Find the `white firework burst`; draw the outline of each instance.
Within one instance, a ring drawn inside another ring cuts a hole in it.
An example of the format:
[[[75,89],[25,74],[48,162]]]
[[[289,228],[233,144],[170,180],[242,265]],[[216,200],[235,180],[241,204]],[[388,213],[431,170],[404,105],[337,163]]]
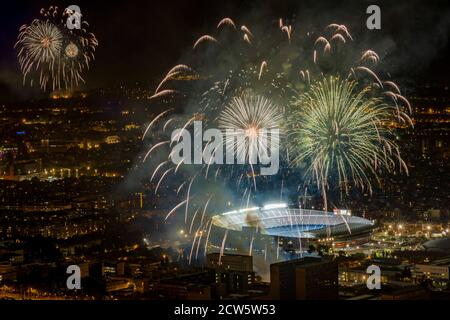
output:
[[[226,134],[230,138],[226,140],[226,146],[227,150],[236,150],[238,159],[247,160],[254,159],[258,154],[258,150],[268,150],[268,133],[275,129],[280,129],[283,117],[281,109],[270,100],[262,96],[258,95],[243,94],[242,96],[234,97],[226,108],[220,114],[218,120],[218,125]],[[279,146],[279,137],[272,135],[271,140],[272,145]]]
[[[15,46],[18,47],[20,43],[20,48],[18,53],[19,63],[23,73],[23,81],[25,82],[28,75],[35,72],[39,75],[40,86],[45,88],[54,70],[57,57],[61,54],[63,43],[63,34],[58,27],[50,22],[35,20],[30,26],[25,25],[21,27],[17,42]]]

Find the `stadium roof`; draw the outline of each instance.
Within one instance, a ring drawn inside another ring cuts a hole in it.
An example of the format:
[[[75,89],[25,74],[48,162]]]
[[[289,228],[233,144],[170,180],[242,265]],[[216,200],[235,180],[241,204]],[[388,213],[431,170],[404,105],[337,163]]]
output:
[[[344,215],[316,210],[298,209],[291,209],[280,204],[261,207],[246,208],[217,215],[213,217],[213,222],[216,226],[232,230],[241,231],[245,228],[254,228],[259,229],[261,233],[276,236],[302,238],[317,238],[333,236],[357,234],[371,230],[374,226],[374,222],[368,220],[357,216]]]

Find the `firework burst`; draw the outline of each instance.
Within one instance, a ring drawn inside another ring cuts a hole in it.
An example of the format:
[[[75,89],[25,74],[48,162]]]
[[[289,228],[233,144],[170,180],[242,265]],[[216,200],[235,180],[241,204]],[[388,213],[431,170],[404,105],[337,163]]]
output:
[[[82,21],[81,29],[74,29],[70,30],[66,27],[65,23],[69,13],[65,11],[61,14],[58,12],[58,8],[52,6],[47,10],[41,9],[41,18],[35,20],[29,25],[25,25],[21,26],[15,47],[18,51],[18,58],[23,77],[24,84],[28,81],[32,87],[36,81],[42,90],[47,90],[50,86],[52,90],[69,89],[79,85],[84,80],[82,76],[84,70],[89,68],[89,64],[94,58],[94,53],[98,43],[94,34],[87,31],[88,25],[87,21]]]
[[[25,82],[28,75],[34,71],[36,71],[39,75],[39,83],[42,88],[46,88],[48,81],[54,75],[55,67],[58,57],[61,55],[63,43],[63,35],[59,29],[53,24],[46,21],[35,21],[29,26],[21,26],[17,44],[22,46],[18,53],[19,61],[23,74],[23,81]],[[33,79],[31,79],[31,84],[33,84]]]
[[[327,206],[327,189],[335,178],[339,185],[347,190],[349,182],[353,181],[357,187],[372,189],[370,176],[378,178],[380,169],[391,171],[398,163],[400,167],[407,171],[406,165],[400,156],[399,147],[396,142],[393,130],[387,125],[399,116],[408,120],[408,115],[402,111],[398,116],[396,109],[379,98],[372,97],[370,86],[359,90],[355,81],[345,80],[335,77],[328,77],[315,82],[309,91],[301,95],[292,105],[288,119],[289,134],[291,150],[293,156],[292,165],[298,165],[306,161],[307,167],[305,174],[311,176],[322,191],[325,210]]]
[[[218,120],[218,126],[225,132],[233,132],[232,138],[227,140],[226,145],[226,150],[237,150],[239,159],[249,162],[249,160],[258,155],[259,150],[268,150],[267,139],[268,130],[276,129],[280,129],[283,119],[282,110],[268,99],[262,96],[256,96],[245,94],[241,97],[234,97],[231,103],[220,113]],[[234,135],[242,135],[243,139],[235,139]],[[277,137],[273,144],[279,146],[279,140]]]

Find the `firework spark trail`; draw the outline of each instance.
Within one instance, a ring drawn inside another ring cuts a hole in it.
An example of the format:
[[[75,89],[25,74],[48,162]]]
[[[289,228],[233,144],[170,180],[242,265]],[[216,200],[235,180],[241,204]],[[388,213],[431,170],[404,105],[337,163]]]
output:
[[[382,89],[383,87],[383,85],[381,81],[377,75],[371,70],[369,68],[362,66],[360,66],[355,69],[356,70],[364,71],[366,72],[372,76],[377,82],[380,86]]]
[[[293,224],[292,213],[290,210],[287,210],[288,218],[289,218],[290,226],[291,230],[293,228]]]
[[[195,258],[197,261],[198,257],[199,251],[201,243],[202,237],[204,233],[204,230],[202,230],[201,229],[200,234],[197,246]],[[203,225],[200,225],[200,227],[203,227]],[[206,225],[205,226],[206,228]]]
[[[191,263],[193,250],[196,242],[197,236],[198,235],[195,235],[191,245],[190,253],[189,254],[188,265],[192,264]]]
[[[178,188],[176,194],[178,195],[183,186],[188,182],[186,181],[184,181]]]
[[[215,175],[215,179],[216,181],[219,171],[220,173],[220,168],[217,168]]]
[[[195,233],[194,238],[194,239],[192,243],[189,257],[189,266],[191,263],[192,256],[196,241],[197,237],[200,241],[200,238],[198,237],[200,233],[200,229],[201,227],[200,225]]]
[[[167,74],[164,78],[163,78],[156,89],[154,94],[157,94],[160,88],[168,81],[173,79],[177,76],[181,74],[182,73],[178,71]]]
[[[172,143],[176,141],[178,143],[181,137],[182,132],[184,132],[187,127],[196,119],[196,116],[193,116],[187,121],[179,132],[170,143],[171,146],[172,144]],[[172,153],[168,156],[171,157]]]
[[[214,160],[214,157],[210,157],[207,164],[205,174],[205,179],[207,179],[208,174],[210,166]],[[218,149],[218,148],[222,148],[222,145],[217,145],[213,150],[211,153],[211,154],[215,154]],[[202,154],[203,156],[204,158],[205,156],[205,151],[207,151],[207,148],[211,141],[207,141],[209,142],[206,144]]]
[[[228,25],[229,26],[230,26],[236,30],[236,26],[232,19],[228,18],[225,18],[223,19],[218,23],[217,28],[218,29],[222,26]]]
[[[224,250],[226,241],[228,234],[229,229],[226,229],[224,235],[221,246],[220,251],[218,265],[221,266],[222,257],[224,253]]]
[[[200,207],[198,207],[197,210],[195,210],[194,214],[191,220],[191,226],[189,228],[189,234],[193,233],[192,232],[192,227],[194,226],[195,218],[196,218],[199,211],[200,211]],[[199,227],[202,226],[202,222],[201,224],[200,222]]]
[[[264,60],[261,64],[259,73],[258,78],[258,80],[260,80],[263,72],[265,68],[266,70],[267,68],[267,62],[265,61]]]
[[[396,94],[397,98],[401,100],[405,103],[408,108],[409,112],[412,113],[412,108],[408,100],[403,96],[399,94]]]
[[[307,185],[304,190],[305,190],[304,195],[304,200],[303,207],[307,206],[306,205],[306,202],[308,190],[308,189]]]
[[[228,78],[225,82],[222,92],[222,95],[225,95],[225,92],[229,82],[229,80]]]
[[[182,64],[178,64],[180,65],[177,65],[170,70],[169,71],[156,88],[155,93],[156,94],[158,93],[160,88],[168,81],[173,79],[178,76],[184,73],[185,72],[190,72],[193,70],[187,66],[187,65]]]
[[[340,215],[343,220],[350,235],[352,234],[351,229],[347,221],[343,215],[341,213]]]
[[[317,38],[314,44],[315,45],[320,44],[318,43],[323,43],[325,48],[326,45],[327,46],[331,45],[330,44],[329,42],[325,37],[321,36]]]
[[[186,202],[185,213],[185,223],[187,223],[188,212],[189,206],[189,201],[191,188],[194,181],[197,176],[197,173],[191,180],[191,181],[188,187]]]
[[[165,221],[179,208],[183,205],[186,204],[186,203],[188,199],[185,199],[176,206],[166,215],[165,220]]]
[[[246,198],[247,194],[247,193],[249,190],[249,189],[247,186],[244,191],[244,193],[241,198],[240,201],[240,207],[244,207],[244,202]]]
[[[215,39],[215,38],[209,35],[203,35],[196,41],[193,47],[194,50],[197,46],[203,42],[207,41],[215,43],[219,42]]]
[[[243,40],[249,44],[251,44],[251,42],[250,38],[248,34],[244,34],[243,39]]]
[[[142,137],[142,139],[143,141],[147,133],[155,122],[169,112],[173,110],[174,109],[169,109],[167,110],[162,112],[153,119],[147,127]]]
[[[265,243],[264,256],[264,261],[267,261],[267,243]]]
[[[191,222],[189,230],[189,234],[193,233],[192,232],[193,225],[196,217],[200,208],[199,206],[195,212],[192,219],[191,218]],[[201,227],[201,224],[200,225]]]
[[[152,151],[161,146],[165,144],[169,144],[170,142],[168,139],[167,141],[163,141],[156,144],[151,148],[149,150],[144,157],[143,161],[144,163],[151,153]]]
[[[335,34],[333,37],[332,36],[330,40],[332,41],[336,39],[341,41],[341,42],[345,44],[346,42],[345,38],[340,34],[339,33]]]
[[[179,162],[175,168],[175,169],[174,173],[176,174],[181,166],[185,161],[185,159],[187,158],[183,157],[180,162]],[[170,159],[172,156],[172,152],[169,157]]]
[[[334,29],[335,34],[336,33],[342,31],[343,31],[350,40],[354,40],[353,39],[351,35],[348,30],[348,29],[345,25],[341,25],[334,23],[327,25],[326,29]]]
[[[239,177],[237,184],[237,188],[238,190],[240,185],[243,175],[242,173]]]
[[[366,50],[361,56],[360,61],[368,60],[375,64],[379,62],[380,60],[379,56],[378,55],[375,51],[371,50]]]
[[[299,70],[301,71],[299,72],[302,77],[303,81],[305,81],[305,74],[303,70]]]
[[[190,72],[193,70],[190,67],[184,64],[179,64],[175,66],[170,70],[169,70],[167,74],[170,74],[178,72]]]
[[[397,93],[400,94],[401,94],[400,87],[399,89],[398,85],[391,81],[384,81],[383,83],[391,87],[396,90]]]
[[[341,25],[337,28],[336,32],[343,31],[344,31],[344,32],[349,39],[353,41],[353,38],[349,32],[346,26],[345,25]]]
[[[384,94],[392,98],[395,103],[397,110],[399,111],[397,103],[397,96],[394,92],[390,91],[386,91],[382,94]]]
[[[243,197],[244,199],[247,194],[247,191],[250,189],[247,187],[246,187],[243,194]]]
[[[210,201],[212,199],[213,195],[211,195],[206,202],[202,213],[200,224],[202,225],[203,223],[205,214]]]
[[[163,131],[166,131],[167,126],[175,119],[171,118],[169,119],[165,122],[165,123],[163,127]]]
[[[257,191],[256,179],[254,169],[253,164],[250,163],[251,172],[252,174],[252,178],[253,182],[254,190]]]
[[[204,254],[206,257],[207,251],[207,247],[208,243],[211,230],[213,224],[213,220],[211,220],[210,223],[207,234],[206,240],[205,241]]]
[[[241,27],[241,31],[242,31],[247,35],[251,37],[253,37],[253,35],[249,29],[244,25],[242,26]]]
[[[166,89],[167,90],[163,90],[149,97],[150,100],[153,99],[159,98],[167,95],[170,95],[177,92],[176,90]]]
[[[328,25],[327,24],[326,29],[332,28],[336,30],[337,29],[341,26],[340,25],[335,23],[332,23]]]
[[[292,28],[289,24],[289,26],[284,26],[280,29],[287,34],[288,40],[290,44],[291,42],[291,36]]]
[[[248,255],[251,256],[252,256],[253,248],[254,237],[254,233],[253,232],[251,237],[249,251]]]
[[[168,169],[163,173],[163,174],[158,182],[158,183],[155,189],[155,195],[156,195],[160,185],[162,181],[167,174],[174,169],[173,167]]]
[[[162,162],[155,168],[155,169],[151,177],[150,182],[152,182],[152,181],[159,169],[167,163],[169,163],[169,161],[167,160]]]

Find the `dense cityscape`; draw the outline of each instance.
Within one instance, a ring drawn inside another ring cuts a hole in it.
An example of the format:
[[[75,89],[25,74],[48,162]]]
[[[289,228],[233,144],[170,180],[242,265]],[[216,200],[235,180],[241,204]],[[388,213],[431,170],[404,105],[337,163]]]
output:
[[[2,106],[1,189],[1,261],[0,275],[2,296],[20,299],[90,299],[95,298],[118,299],[146,299],[179,298],[187,299],[248,298],[262,299],[271,297],[270,282],[253,271],[251,257],[229,256],[231,269],[223,270],[212,263],[214,255],[190,266],[181,251],[189,251],[192,234],[166,235],[164,218],[172,200],[170,194],[155,196],[151,191],[155,186],[146,179],[132,184],[126,178],[129,172],[138,167],[135,159],[140,150],[140,138],[146,118],[153,112],[135,104],[141,97],[119,89],[116,99],[107,100],[97,92],[87,92],[74,97],[52,96],[47,99],[26,104]],[[448,175],[450,151],[449,147],[450,99],[448,87],[417,88],[415,96],[410,98],[415,108],[415,132],[404,132],[404,138],[411,146],[409,165],[414,168],[409,177],[393,177],[385,182],[386,187],[369,197],[350,199],[346,205],[353,213],[377,221],[377,227],[367,240],[338,242],[317,240],[310,244],[308,250],[317,252],[313,256],[335,257],[338,268],[334,277],[340,281],[334,298],[400,298],[415,295],[421,298],[432,296],[448,298],[449,264],[449,182]],[[365,287],[366,267],[374,262],[381,266],[383,283],[386,289],[374,294]],[[77,263],[82,267],[83,290],[76,292],[65,289],[65,267]],[[237,287],[233,282],[216,282],[216,275],[233,279],[234,273],[250,281]]]
[[[237,196],[221,191],[222,206],[208,205],[213,191],[209,184],[199,187],[208,201],[192,200],[192,212],[188,212],[189,192],[194,180],[185,171],[186,183],[173,175],[165,178],[178,184],[162,183],[168,169],[162,176],[144,161],[158,142],[143,140],[148,129],[152,140],[159,135],[149,129],[169,109],[165,100],[157,100],[159,87],[136,82],[102,86],[95,84],[70,89],[56,88],[43,90],[31,97],[12,99],[5,94],[0,100],[0,300],[323,300],[450,300],[450,94],[448,77],[442,81],[425,72],[402,87],[403,97],[410,103],[412,127],[391,122],[387,126],[394,134],[409,173],[384,171],[370,181],[377,181],[370,190],[351,183],[342,190],[341,183],[330,184],[327,193],[314,186],[307,193],[296,187],[282,188],[291,180],[299,180],[290,168],[283,168],[287,178],[263,181],[254,194],[239,188],[240,180],[231,175],[231,184],[238,184]],[[81,272],[81,288],[73,289],[68,286],[68,267],[76,265]],[[368,284],[370,265],[381,269],[380,287],[373,291]],[[176,74],[175,82],[207,81],[202,78]],[[179,193],[188,188],[184,209],[179,209]],[[245,171],[250,191],[257,175],[252,171]],[[292,215],[303,220],[292,229]],[[249,43],[251,32],[243,30]],[[154,77],[152,84],[164,77]],[[180,100],[168,99],[171,105]],[[207,223],[202,224],[206,211]],[[261,64],[259,79],[264,70]]]

